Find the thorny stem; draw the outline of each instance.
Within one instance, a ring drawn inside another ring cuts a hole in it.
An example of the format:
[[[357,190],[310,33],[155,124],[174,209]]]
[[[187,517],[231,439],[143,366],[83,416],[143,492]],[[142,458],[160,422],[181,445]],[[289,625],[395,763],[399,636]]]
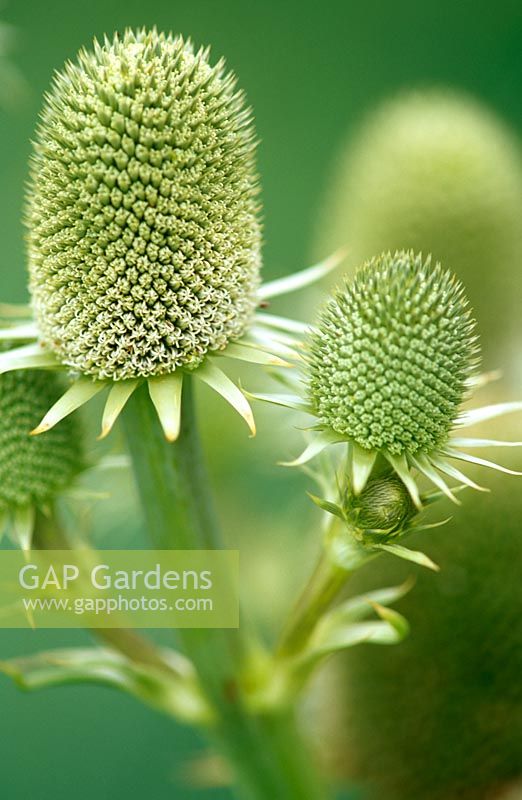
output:
[[[234,768],[237,797],[246,800],[326,800],[328,794],[315,772],[308,754],[296,731],[293,715],[285,711],[263,714],[252,714],[245,697],[242,679],[245,645],[240,631],[210,629],[206,630],[179,630],[179,637],[188,656],[192,659],[207,697],[217,713],[218,722],[212,733],[215,742]],[[210,496],[196,424],[190,377],[185,377],[183,393],[181,433],[175,445],[166,442],[145,386],[140,387],[131,398],[124,412],[125,426],[139,491],[150,534],[158,547],[179,549],[220,548],[222,544]]]

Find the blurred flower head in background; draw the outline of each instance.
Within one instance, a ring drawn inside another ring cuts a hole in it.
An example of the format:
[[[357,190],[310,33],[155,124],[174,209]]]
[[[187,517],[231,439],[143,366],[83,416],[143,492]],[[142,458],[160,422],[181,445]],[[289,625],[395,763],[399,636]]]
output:
[[[348,140],[333,166],[332,179],[318,218],[316,245],[318,252],[342,245],[348,246],[350,263],[354,267],[381,251],[410,248],[432,257],[454,272],[465,286],[477,320],[487,367],[509,365],[508,345],[511,337],[520,344],[520,328],[517,323],[522,287],[522,147],[515,135],[486,107],[464,94],[441,89],[405,92],[386,102],[367,118],[356,136]],[[498,348],[499,336],[503,337],[503,351]]]

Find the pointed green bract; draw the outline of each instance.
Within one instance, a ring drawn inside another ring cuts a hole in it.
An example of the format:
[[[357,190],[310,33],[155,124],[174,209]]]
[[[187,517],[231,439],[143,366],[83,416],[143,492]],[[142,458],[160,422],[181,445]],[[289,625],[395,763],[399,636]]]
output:
[[[281,393],[260,393],[246,392],[244,393],[250,398],[287,408],[300,411],[310,412],[310,407],[297,395]]]
[[[37,343],[33,343],[0,353],[0,374],[15,370],[23,369],[55,367],[59,367],[60,363],[53,354],[45,350]]]
[[[352,488],[355,495],[360,494],[363,490],[369,477],[376,460],[377,452],[373,450],[366,450],[353,443],[350,448],[352,477]]]
[[[421,552],[412,550],[397,544],[391,544],[378,544],[374,546],[379,549],[403,559],[428,568],[434,571],[439,571],[440,568],[425,554]]]
[[[31,431],[32,436],[44,433],[52,428],[63,419],[86,403],[107,386],[105,382],[92,380],[79,377],[51,408],[44,416],[38,426]]]
[[[458,438],[454,437],[451,441],[453,446],[462,447],[477,448],[500,447],[518,447],[522,446],[522,442],[508,441],[473,438]]]
[[[471,488],[484,492],[488,492],[490,490],[486,487],[482,487],[463,473],[441,456],[432,455],[431,462],[443,473],[457,480]]]
[[[167,440],[173,442],[178,438],[180,430],[181,418],[181,399],[183,380],[183,373],[179,371],[170,375],[154,378],[150,378],[148,382],[149,393],[152,401],[155,407]]]
[[[243,361],[268,366],[285,366],[287,367],[292,366],[287,362],[274,355],[250,345],[242,343],[230,343],[224,352],[215,354]]]
[[[509,413],[513,413],[522,411],[522,402],[509,402],[505,403],[499,403],[465,411],[459,417],[457,421],[459,427],[467,427],[502,416]]]
[[[444,453],[447,457],[486,467],[508,474],[517,476],[522,475],[522,472],[516,471],[482,458],[458,451],[452,448],[448,448]]]
[[[412,458],[413,465],[447,496],[451,501],[460,506],[460,500],[455,496],[442,477],[436,471],[426,456],[420,454]]]
[[[289,293],[314,283],[330,272],[341,263],[345,254],[342,249],[320,263],[299,272],[289,275],[264,284],[260,289],[258,294],[260,299],[267,299]]]
[[[0,329],[0,341],[6,341],[29,340],[38,338],[38,330],[35,324],[31,322],[32,323],[25,323],[17,325],[12,325],[6,328]]]
[[[126,404],[128,400],[139,384],[139,380],[128,380],[114,383],[110,389],[104,410],[102,421],[102,429],[99,439],[105,438],[110,432],[116,421]]]
[[[387,459],[407,489],[413,502],[418,509],[422,508],[422,504],[418,487],[414,479],[409,470],[408,464],[405,455],[396,456],[389,453],[384,453]]]
[[[31,548],[35,519],[35,511],[33,505],[23,506],[14,508],[12,512],[12,527],[13,537],[15,541],[24,552],[28,553]]]
[[[251,407],[246,397],[236,385],[213,363],[208,360],[194,373],[197,377],[221,395],[243,418],[247,424],[253,437],[256,433],[255,423]]]
[[[342,442],[344,439],[334,432],[328,431],[323,431],[315,433],[311,441],[299,457],[289,462],[279,462],[283,466],[301,466],[314,458],[318,455],[330,445]]]

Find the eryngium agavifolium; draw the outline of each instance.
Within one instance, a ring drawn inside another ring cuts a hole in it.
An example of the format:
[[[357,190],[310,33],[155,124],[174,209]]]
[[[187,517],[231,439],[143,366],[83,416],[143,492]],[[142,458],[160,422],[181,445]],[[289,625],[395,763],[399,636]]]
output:
[[[74,420],[70,418],[64,420],[44,436],[36,437],[29,435],[48,407],[56,401],[63,389],[61,383],[53,373],[34,370],[22,370],[0,375],[0,513],[22,507],[43,505],[51,501],[68,486],[83,467],[83,456],[80,433]]]
[[[222,61],[211,67],[206,50],[195,52],[191,44],[180,37],[142,30],[94,44],[93,52],[83,50],[76,61],[57,74],[46,100],[37,134],[27,195],[31,286],[34,309],[45,344],[71,370],[102,380],[157,376],[199,366],[208,352],[218,351],[243,333],[255,306],[260,262],[260,227],[258,215],[258,182],[254,161],[255,141],[250,112]]]
[[[308,378],[310,402],[321,424],[357,444],[365,450],[386,451],[393,455],[412,454],[431,451],[442,446],[446,441],[466,392],[467,384],[478,364],[478,348],[474,321],[462,287],[451,273],[412,252],[386,253],[368,262],[357,274],[353,282],[347,284],[334,295],[323,310],[309,343]]]

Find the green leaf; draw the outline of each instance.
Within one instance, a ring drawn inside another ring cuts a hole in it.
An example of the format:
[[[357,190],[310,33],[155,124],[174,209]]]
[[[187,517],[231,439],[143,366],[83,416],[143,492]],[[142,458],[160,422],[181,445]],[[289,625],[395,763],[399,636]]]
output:
[[[410,629],[409,624],[405,617],[395,610],[387,607],[378,603],[372,603],[373,608],[382,620],[390,624],[402,641],[409,633]]]
[[[62,685],[82,683],[93,683],[119,689],[132,695],[148,705],[186,721],[195,722],[209,722],[210,712],[192,674],[183,675],[131,661],[116,652],[101,648],[80,649],[68,649],[45,652],[29,657],[0,662],[0,671],[13,679],[20,688],[30,691]]]
[[[416,551],[409,549],[397,544],[378,544],[373,547],[379,549],[406,560],[439,572],[439,568],[427,555],[419,551]]]
[[[388,606],[396,602],[406,595],[411,589],[415,583],[414,579],[409,578],[403,584],[391,587],[387,587],[354,597],[342,603],[329,612],[328,616],[331,620],[335,620],[335,624],[341,625],[363,620],[371,614],[377,604],[379,607]]]
[[[395,626],[386,621],[375,621],[356,623],[349,625],[330,627],[314,636],[314,642],[308,654],[308,658],[317,660],[338,651],[365,643],[388,645],[398,643],[405,637],[397,631]]]
[[[338,517],[343,520],[345,519],[341,507],[334,503],[327,500],[314,495],[308,491],[307,493],[308,495],[313,502],[320,508],[328,513],[332,514]]]

